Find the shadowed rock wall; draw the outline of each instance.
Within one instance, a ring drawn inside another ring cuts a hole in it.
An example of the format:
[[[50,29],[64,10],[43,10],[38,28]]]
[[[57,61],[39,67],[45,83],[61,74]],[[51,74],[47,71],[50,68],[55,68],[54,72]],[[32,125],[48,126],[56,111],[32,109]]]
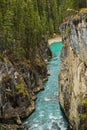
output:
[[[33,56],[28,59],[27,59],[23,57],[18,57],[18,55],[14,52],[6,54],[0,54],[0,123],[4,124],[2,126],[2,130],[14,130],[18,129],[22,130],[27,129],[20,125],[22,124],[21,119],[27,118],[35,109],[35,103],[34,103],[36,99],[36,93],[44,89],[43,86],[43,81],[47,80],[47,69],[46,67],[47,59],[52,56],[51,55],[50,49],[48,48],[47,43],[44,38],[43,38],[38,48],[36,48],[36,51],[31,53],[36,53],[34,55],[34,58]]]

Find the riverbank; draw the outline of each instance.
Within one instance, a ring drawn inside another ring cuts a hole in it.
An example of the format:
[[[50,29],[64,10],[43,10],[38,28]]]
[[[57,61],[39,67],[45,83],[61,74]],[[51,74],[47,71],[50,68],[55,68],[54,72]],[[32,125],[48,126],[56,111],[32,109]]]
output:
[[[61,42],[62,41],[62,37],[61,36],[58,36],[48,39],[48,44],[51,45],[53,43]]]

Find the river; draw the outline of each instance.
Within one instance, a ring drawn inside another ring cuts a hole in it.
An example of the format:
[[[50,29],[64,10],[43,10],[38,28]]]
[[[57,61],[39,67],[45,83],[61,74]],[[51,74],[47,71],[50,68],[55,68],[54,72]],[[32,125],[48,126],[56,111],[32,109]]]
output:
[[[50,72],[51,76],[50,74],[48,81],[44,84],[45,90],[41,92],[37,95],[36,107],[36,111],[25,121],[25,124],[29,124],[28,127],[29,125],[29,130],[66,130],[67,128],[67,122],[63,114],[60,109],[60,106],[58,100],[58,75],[60,71],[61,60],[60,59],[60,55],[62,47],[62,43],[60,42],[61,43],[52,44],[51,43],[50,48],[52,52],[53,57],[49,62],[48,66],[47,67]]]

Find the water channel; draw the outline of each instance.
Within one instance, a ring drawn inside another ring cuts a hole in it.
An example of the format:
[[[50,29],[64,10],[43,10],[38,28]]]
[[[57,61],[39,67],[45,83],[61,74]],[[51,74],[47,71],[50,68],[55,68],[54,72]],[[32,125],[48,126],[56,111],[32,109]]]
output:
[[[25,123],[28,124],[29,124],[29,130],[66,130],[67,128],[67,122],[63,114],[60,109],[60,106],[58,100],[58,75],[60,71],[61,60],[60,59],[60,55],[62,48],[62,44],[61,42],[59,43],[52,44],[51,43],[50,48],[52,52],[53,57],[49,62],[48,66],[47,67],[50,72],[50,75],[48,81],[44,84],[45,90],[41,92],[37,95],[36,107],[36,111],[27,119]]]

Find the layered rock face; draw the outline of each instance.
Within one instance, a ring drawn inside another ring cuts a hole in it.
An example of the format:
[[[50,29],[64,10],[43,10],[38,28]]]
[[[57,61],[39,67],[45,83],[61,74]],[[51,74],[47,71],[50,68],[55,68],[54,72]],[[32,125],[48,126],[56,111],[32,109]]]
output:
[[[2,125],[2,129],[5,130],[14,130],[21,129],[19,130],[26,129],[22,126],[21,125],[21,119],[23,119],[29,116],[35,109],[35,104],[34,102],[36,98],[36,96],[35,94],[41,90],[44,89],[42,84],[45,78],[46,80],[47,78],[47,72],[45,60],[46,58],[47,60],[50,55],[51,57],[51,53],[44,39],[43,38],[40,45],[38,48],[35,56],[34,59],[30,60],[31,59],[20,58],[14,53],[8,55],[8,56],[4,54],[0,54],[0,123],[4,124],[6,125]]]
[[[61,56],[62,62],[61,69],[59,77],[59,98],[61,106],[73,130],[87,130],[87,12],[82,12],[66,21],[62,24],[60,28],[63,38],[63,47]]]

